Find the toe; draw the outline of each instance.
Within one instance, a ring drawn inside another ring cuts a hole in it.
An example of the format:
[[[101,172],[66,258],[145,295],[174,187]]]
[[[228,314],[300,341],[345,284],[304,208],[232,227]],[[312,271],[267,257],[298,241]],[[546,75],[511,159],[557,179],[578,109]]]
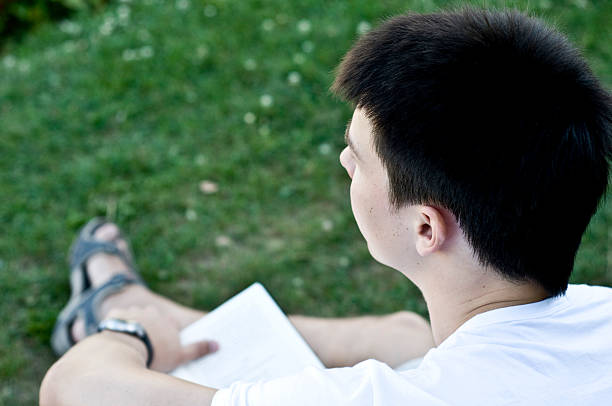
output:
[[[105,241],[113,241],[119,249],[125,253],[129,251],[127,242],[123,239],[118,239],[120,236],[120,230],[116,224],[110,223],[106,223],[95,231],[94,236],[96,238]]]
[[[105,241],[111,241],[119,235],[119,231],[118,227],[114,224],[110,223],[106,223],[98,228],[95,232],[94,235],[95,238]]]

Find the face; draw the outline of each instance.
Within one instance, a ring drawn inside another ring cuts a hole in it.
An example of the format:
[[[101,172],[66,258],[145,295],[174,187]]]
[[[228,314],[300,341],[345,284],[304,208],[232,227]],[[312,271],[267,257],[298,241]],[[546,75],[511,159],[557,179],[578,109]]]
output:
[[[372,126],[364,111],[356,108],[345,135],[347,146],[340,154],[340,161],[351,179],[350,193],[352,210],[359,228],[368,245],[370,253],[377,261],[397,269],[402,269],[406,261],[414,257],[414,251],[409,249],[415,245],[410,243],[411,239],[407,222],[410,208],[403,208],[397,211],[392,207],[389,198],[389,183],[385,168],[374,149],[372,137]]]

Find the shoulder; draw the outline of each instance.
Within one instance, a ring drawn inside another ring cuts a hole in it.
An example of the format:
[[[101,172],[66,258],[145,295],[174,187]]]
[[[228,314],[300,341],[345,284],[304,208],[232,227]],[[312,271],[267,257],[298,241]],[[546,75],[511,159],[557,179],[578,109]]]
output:
[[[567,290],[566,297],[569,304],[568,314],[575,315],[582,314],[586,316],[594,317],[598,315],[604,319],[601,320],[609,323],[612,318],[612,288],[600,286],[580,285],[570,285]]]
[[[586,300],[591,301],[608,300],[612,299],[612,288],[603,286],[598,286],[582,284],[570,284],[567,290],[566,295],[569,299],[576,300]]]

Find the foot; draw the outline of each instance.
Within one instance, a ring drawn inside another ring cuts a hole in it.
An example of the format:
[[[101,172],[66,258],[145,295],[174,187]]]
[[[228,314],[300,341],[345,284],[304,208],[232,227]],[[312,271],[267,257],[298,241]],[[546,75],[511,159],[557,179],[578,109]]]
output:
[[[114,276],[121,273],[131,275],[129,265],[125,263],[122,259],[114,255],[103,253],[98,253],[91,256],[88,260],[86,264],[87,273],[93,289],[94,289],[104,284]],[[123,253],[129,256],[129,251],[127,242],[122,239],[116,239],[120,234],[119,228],[114,224],[108,223],[99,227],[94,234],[94,239],[102,241],[113,241]],[[72,325],[71,332],[73,339],[77,342],[85,338],[86,334],[85,324],[83,320],[79,318]],[[101,318],[110,310],[112,302],[118,294],[110,296],[103,301],[101,308]],[[122,290],[121,294],[129,290],[136,292],[140,290],[146,291],[146,287],[139,285],[129,285]]]

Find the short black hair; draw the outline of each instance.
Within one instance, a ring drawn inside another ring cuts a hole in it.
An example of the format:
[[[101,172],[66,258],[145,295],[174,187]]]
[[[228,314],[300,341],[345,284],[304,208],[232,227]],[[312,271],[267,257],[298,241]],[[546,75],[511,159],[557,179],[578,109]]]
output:
[[[365,111],[374,128],[374,146],[388,174],[391,200],[397,208],[407,204],[431,204],[446,208],[455,216],[480,263],[494,268],[509,280],[537,282],[553,296],[563,294],[566,290],[581,237],[607,188],[612,146],[612,98],[592,72],[579,51],[558,31],[539,20],[515,10],[486,10],[464,7],[459,9],[428,14],[411,13],[392,18],[360,38],[340,63],[332,90]]]

